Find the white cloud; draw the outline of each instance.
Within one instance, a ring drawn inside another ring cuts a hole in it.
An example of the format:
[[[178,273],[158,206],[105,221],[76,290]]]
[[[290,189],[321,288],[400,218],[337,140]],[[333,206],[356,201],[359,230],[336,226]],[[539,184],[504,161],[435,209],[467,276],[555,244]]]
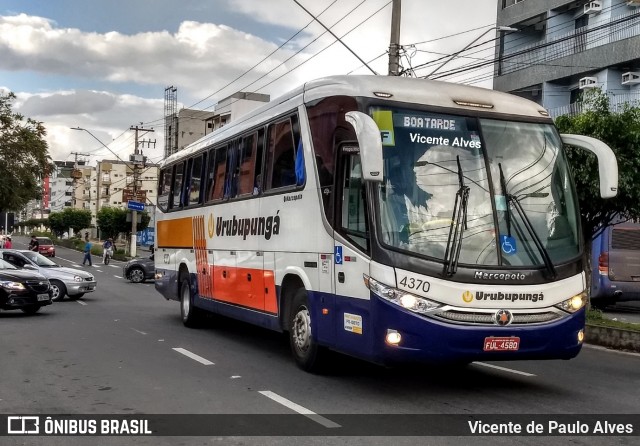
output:
[[[333,74],[345,74],[359,67],[361,63],[338,42],[316,57],[312,57],[335,40],[327,33],[290,60],[293,54],[325,31],[319,24],[313,23],[293,41],[239,81],[221,91],[217,91],[272,52],[287,38],[311,21],[310,17],[290,0],[226,0],[228,8],[239,15],[244,25],[257,22],[278,27],[269,41],[226,24],[204,23],[194,20],[182,21],[174,33],[162,30],[127,35],[117,32],[99,33],[59,27],[54,20],[23,14],[0,17],[0,58],[3,72],[27,73],[44,81],[32,90],[18,93],[19,111],[46,124],[51,153],[56,158],[66,159],[70,151],[89,151],[106,156],[112,156],[86,133],[69,130],[73,126],[85,127],[111,147],[112,138],[117,138],[115,152],[125,154],[132,153],[132,143],[119,135],[133,123],[154,121],[159,127],[154,135],[158,142],[156,152],[160,154],[162,147],[163,90],[166,85],[177,86],[181,105],[187,106],[216,92],[198,107],[206,107],[240,89],[270,94],[274,97],[311,79]],[[445,2],[411,0],[403,2],[401,44],[410,44],[492,23],[495,19],[496,0],[449,0]],[[388,0],[372,0],[364,2],[350,15],[346,14],[363,0],[341,0],[334,3],[320,19],[341,37],[379,9],[383,9],[343,39],[364,60],[372,59],[388,50],[391,9]],[[483,31],[479,31],[420,46],[416,49],[450,53],[457,51]],[[316,15],[330,4],[332,0],[303,0],[303,4]],[[52,76],[67,80],[66,90],[48,89],[44,80]],[[156,99],[143,99],[136,90],[136,84],[157,89]],[[410,63],[415,66],[438,56],[424,52],[415,52]],[[388,70],[386,54],[371,65],[382,75]],[[109,92],[109,84],[118,84],[118,91],[131,91],[129,95]],[[356,72],[362,75],[370,71],[361,67]],[[454,67],[465,60],[460,59],[447,66]],[[480,55],[493,57],[490,51]],[[80,82],[84,90],[75,87]]]
[[[49,94],[39,94],[17,93],[17,99],[14,105],[16,111],[43,122],[47,130],[46,139],[49,145],[49,151],[52,158],[58,160],[68,159],[71,152],[90,153],[93,159],[109,158],[114,159],[116,155],[126,160],[133,151],[133,133],[125,130],[136,124],[135,117],[151,115],[161,117],[163,112],[163,99],[146,99],[130,95],[117,95],[109,92],[89,91],[66,91]],[[155,132],[146,139],[154,139],[158,141],[155,151],[151,150],[147,155],[156,158],[161,155],[163,136],[162,120],[154,125],[144,125],[154,128]],[[85,128],[89,132],[72,130],[71,127]],[[108,145],[109,149],[105,148],[102,144]]]

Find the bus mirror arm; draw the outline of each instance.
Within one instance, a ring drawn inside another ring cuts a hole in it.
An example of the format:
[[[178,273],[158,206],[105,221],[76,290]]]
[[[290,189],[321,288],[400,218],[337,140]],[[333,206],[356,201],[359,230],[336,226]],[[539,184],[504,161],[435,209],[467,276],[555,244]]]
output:
[[[600,194],[602,198],[612,198],[617,195],[618,185],[618,167],[615,155],[611,148],[603,142],[594,138],[581,135],[565,134],[560,134],[564,144],[588,150],[595,154],[598,160],[599,172]]]
[[[380,130],[372,118],[364,113],[356,111],[350,111],[345,114],[345,118],[348,123],[352,125],[355,130],[360,148],[360,152],[362,167],[363,181],[383,182],[383,167],[382,146]]]

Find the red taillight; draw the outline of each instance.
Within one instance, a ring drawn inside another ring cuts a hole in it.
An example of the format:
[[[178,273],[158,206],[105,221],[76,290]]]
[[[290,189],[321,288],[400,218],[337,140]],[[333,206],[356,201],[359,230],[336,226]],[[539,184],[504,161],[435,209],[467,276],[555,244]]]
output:
[[[609,272],[609,252],[602,252],[599,257],[598,260],[598,266],[599,274],[602,275],[607,276]]]

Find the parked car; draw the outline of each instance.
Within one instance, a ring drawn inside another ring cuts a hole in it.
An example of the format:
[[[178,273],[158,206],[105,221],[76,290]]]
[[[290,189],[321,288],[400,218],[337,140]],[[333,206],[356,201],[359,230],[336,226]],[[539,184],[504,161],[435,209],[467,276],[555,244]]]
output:
[[[591,305],[597,308],[603,308],[609,305],[619,302],[636,300],[640,302],[640,224],[630,222],[626,222],[607,227],[592,243],[592,270],[591,293]]]
[[[77,299],[83,296],[85,293],[92,292],[96,289],[96,281],[93,275],[83,270],[73,268],[63,267],[40,254],[32,251],[24,250],[6,250],[0,250],[1,258],[6,261],[19,268],[33,270],[40,273],[50,281],[52,292],[52,300],[57,301],[61,300],[67,295],[72,299]]]
[[[154,255],[149,256],[151,257],[139,258],[132,259],[123,265],[123,276],[134,283],[140,283],[145,281],[154,279],[155,273]]]
[[[0,260],[0,310],[21,310],[25,313],[29,314],[33,314],[39,311],[41,307],[52,303],[52,292],[49,281],[43,276],[37,272],[19,269],[7,262]]]
[[[50,257],[55,257],[55,246],[52,240],[46,237],[36,237],[39,244],[38,251],[42,255]]]

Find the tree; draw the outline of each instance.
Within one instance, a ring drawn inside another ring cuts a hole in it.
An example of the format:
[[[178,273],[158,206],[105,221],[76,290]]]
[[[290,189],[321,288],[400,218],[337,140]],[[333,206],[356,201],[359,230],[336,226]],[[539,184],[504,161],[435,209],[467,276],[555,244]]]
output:
[[[45,137],[46,131],[42,123],[29,118],[25,120],[23,116],[12,111],[12,103],[16,97],[13,93],[4,94],[0,92],[0,211],[21,209],[29,200],[40,198],[42,194],[41,181],[49,172],[51,168],[51,162]]]
[[[126,232],[127,225],[126,218],[127,211],[121,208],[103,207],[97,212],[96,219],[97,225],[101,232],[102,239],[111,238],[116,238],[120,232]]]
[[[91,222],[92,216],[90,210],[84,209],[65,208],[62,212],[62,218],[66,229],[67,228],[71,228],[76,234],[83,229],[91,226]]]
[[[69,226],[66,226],[62,212],[51,212],[48,219],[49,221],[49,226],[51,230],[57,237],[61,237],[67,230]]]
[[[131,231],[131,221],[127,222],[127,215],[129,211],[125,209],[108,207],[103,207],[98,212],[96,218],[97,224],[101,231],[104,239],[109,237],[116,238],[118,234],[123,233],[129,234]],[[145,211],[137,215],[141,215],[141,222],[136,229],[141,230],[146,229],[150,221],[150,215]]]
[[[595,91],[585,98],[586,111],[574,116],[561,116],[556,119],[556,125],[561,133],[570,133],[591,136],[601,140],[611,147],[617,158],[619,173],[619,184],[617,197],[610,199],[601,199],[599,192],[599,175],[597,159],[593,154],[582,149],[568,148],[567,155],[577,189],[585,238],[588,240],[596,237],[603,228],[621,218],[625,220],[640,218],[640,176],[640,107],[625,104],[620,111],[611,111],[609,97],[599,91]]]

